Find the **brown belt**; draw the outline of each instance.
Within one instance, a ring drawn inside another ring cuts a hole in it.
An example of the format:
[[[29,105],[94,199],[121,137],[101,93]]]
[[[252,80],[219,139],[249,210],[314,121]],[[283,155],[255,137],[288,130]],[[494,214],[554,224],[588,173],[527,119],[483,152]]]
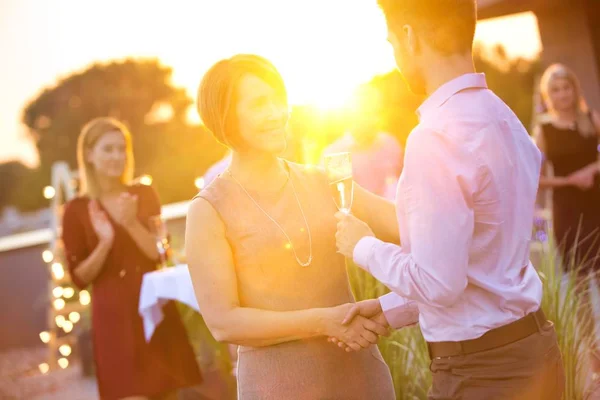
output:
[[[454,342],[427,342],[430,358],[450,357],[475,353],[500,347],[523,339],[539,331],[546,324],[547,320],[541,308],[537,311],[529,314],[518,320],[503,326],[490,330],[480,337],[476,339]]]

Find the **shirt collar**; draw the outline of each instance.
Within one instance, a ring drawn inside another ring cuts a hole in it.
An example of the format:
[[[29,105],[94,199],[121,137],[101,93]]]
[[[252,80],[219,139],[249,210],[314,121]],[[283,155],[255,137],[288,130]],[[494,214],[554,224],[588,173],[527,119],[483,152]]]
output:
[[[447,82],[441,86],[421,104],[417,111],[417,114],[420,120],[427,114],[440,107],[455,94],[466,89],[479,88],[486,89],[488,88],[484,73],[468,73],[460,76],[452,80]]]

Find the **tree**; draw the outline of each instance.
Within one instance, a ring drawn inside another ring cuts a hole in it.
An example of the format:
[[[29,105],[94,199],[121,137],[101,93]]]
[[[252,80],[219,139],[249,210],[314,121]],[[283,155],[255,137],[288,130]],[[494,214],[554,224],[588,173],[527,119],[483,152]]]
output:
[[[161,196],[166,201],[182,200],[192,195],[196,190],[193,185],[195,175],[200,174],[224,152],[205,132],[202,127],[187,125],[186,114],[192,102],[185,90],[171,84],[171,68],[163,66],[156,59],[144,60],[129,60],[93,65],[81,72],[77,72],[62,79],[54,86],[45,89],[25,107],[22,118],[36,144],[40,158],[39,175],[48,185],[50,181],[50,170],[53,163],[60,160],[67,161],[72,168],[76,169],[76,148],[77,138],[83,125],[95,117],[110,116],[117,118],[126,124],[132,133],[136,163],[136,174],[144,173],[153,175]],[[41,194],[32,192],[41,207],[45,204]]]
[[[14,203],[14,197],[16,189],[21,181],[28,171],[27,167],[21,163],[16,161],[12,161],[0,164],[0,187],[0,215],[5,207]]]

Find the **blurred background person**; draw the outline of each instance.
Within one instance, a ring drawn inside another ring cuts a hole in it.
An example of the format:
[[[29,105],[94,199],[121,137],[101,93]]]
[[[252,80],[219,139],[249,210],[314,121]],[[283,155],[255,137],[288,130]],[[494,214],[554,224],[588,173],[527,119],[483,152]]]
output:
[[[142,320],[138,313],[139,296],[143,274],[155,270],[159,259],[155,236],[150,231],[150,219],[161,214],[161,205],[153,187],[136,184],[131,186],[134,164],[130,132],[121,122],[110,118],[98,118],[89,122],[83,129],[78,139],[77,154],[80,179],[80,196],[66,203],[63,219],[63,239],[68,266],[73,283],[80,289],[92,284],[92,334],[99,394],[102,399],[175,399],[177,389],[197,385],[202,381],[194,353],[174,303],[170,302],[163,307],[164,319],[158,327],[149,343],[145,341]]]
[[[397,139],[389,133],[380,130],[380,106],[379,95],[375,89],[365,87],[358,93],[358,103],[356,111],[352,113],[351,126],[350,130],[323,150],[323,156],[341,152],[351,152],[353,175],[354,180],[365,189],[373,193],[391,200],[395,199],[396,186],[402,170],[403,160],[403,150]]]
[[[562,265],[566,269],[576,268],[582,282],[580,286],[586,292],[581,313],[582,323],[590,329],[595,325],[588,292],[589,282],[586,278],[591,273],[598,273],[600,266],[600,187],[598,154],[600,131],[600,115],[594,110],[589,109],[583,96],[578,78],[567,66],[555,64],[547,68],[540,82],[540,91],[548,112],[534,128],[534,136],[537,144],[544,155],[544,163],[540,185],[540,189],[552,189],[552,213],[554,234],[562,260]],[[600,363],[598,343],[594,343],[592,365],[595,373],[600,373]],[[550,166],[554,173],[550,173]]]

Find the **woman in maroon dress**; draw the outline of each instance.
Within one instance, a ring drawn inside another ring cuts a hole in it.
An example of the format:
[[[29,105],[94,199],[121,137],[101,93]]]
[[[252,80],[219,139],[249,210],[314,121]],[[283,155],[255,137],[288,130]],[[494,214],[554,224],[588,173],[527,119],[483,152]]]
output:
[[[133,173],[133,161],[131,139],[127,128],[112,118],[98,118],[88,123],[83,129],[78,142],[78,160],[81,182],[81,196],[70,201],[65,207],[63,222],[63,240],[70,273],[73,283],[81,289],[92,284],[92,320],[94,351],[99,392],[102,399],[166,399],[173,395],[176,389],[195,385],[201,382],[201,375],[192,349],[174,303],[167,303],[163,309],[165,317],[148,344],[144,339],[142,320],[138,313],[138,301],[143,274],[155,269],[159,255],[155,245],[155,240],[148,230],[149,218],[160,214],[160,203],[154,190],[150,186],[128,185]]]

